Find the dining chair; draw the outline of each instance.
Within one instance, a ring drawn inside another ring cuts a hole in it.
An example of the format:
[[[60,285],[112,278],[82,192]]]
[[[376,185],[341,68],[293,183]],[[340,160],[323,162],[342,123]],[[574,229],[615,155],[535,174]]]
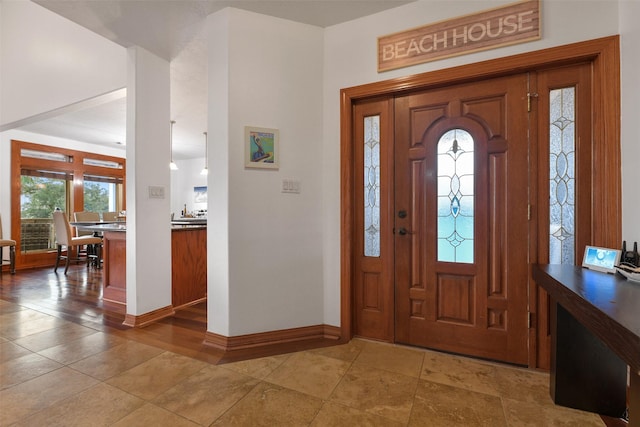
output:
[[[72,233],[71,226],[66,215],[63,211],[54,211],[53,214],[57,248],[57,254],[54,272],[56,272],[61,259],[66,259],[66,264],[64,274],[68,274],[67,273],[71,258],[71,248],[75,246],[79,248],[83,246],[90,246],[94,248],[94,253],[92,254],[87,251],[86,260],[88,268],[91,259],[95,259],[98,266],[100,265],[102,238],[91,235],[73,237]],[[62,256],[62,247],[65,246],[67,254]],[[84,261],[79,256],[73,261]]]
[[[100,222],[100,217],[99,213],[95,212],[87,211],[81,211],[79,212],[74,212],[73,216],[75,222]],[[91,235],[96,236],[96,234],[90,231],[82,230],[75,226],[75,236],[77,237]],[[79,247],[78,252],[79,256],[86,256],[91,255],[91,247]]]
[[[119,212],[103,212],[102,215],[102,220],[105,221],[117,221],[118,213]]]
[[[1,215],[0,217],[0,264],[4,264],[5,261],[9,261],[10,269],[10,274],[15,274],[15,258],[16,254],[15,253],[16,241],[9,239],[4,239],[3,237]],[[5,246],[9,248],[9,259],[4,259],[4,250]],[[0,275],[2,269],[0,265]]]
[[[98,212],[83,211],[81,212],[74,212],[74,222],[82,222],[84,221],[89,222],[100,222],[100,216]],[[93,233],[89,231],[81,231],[76,228],[76,233],[75,233],[77,237],[85,235],[92,235]]]

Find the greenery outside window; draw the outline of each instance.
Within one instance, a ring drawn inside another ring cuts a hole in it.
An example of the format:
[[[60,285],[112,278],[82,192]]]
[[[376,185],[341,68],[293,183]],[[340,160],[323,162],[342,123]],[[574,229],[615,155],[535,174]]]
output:
[[[17,240],[16,267],[21,268],[52,265],[55,259],[56,244],[52,216],[52,212],[57,209],[65,211],[72,222],[74,212],[84,211],[101,212],[115,212],[126,209],[125,202],[125,159],[14,140],[12,146],[11,231],[13,238]]]

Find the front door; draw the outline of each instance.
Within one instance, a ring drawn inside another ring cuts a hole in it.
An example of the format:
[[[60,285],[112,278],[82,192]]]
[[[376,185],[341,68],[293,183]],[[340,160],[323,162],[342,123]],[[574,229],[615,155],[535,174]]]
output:
[[[395,342],[420,346],[518,364],[528,364],[528,233],[529,197],[527,75],[522,74],[448,87],[399,97],[395,99],[394,204],[395,296]]]

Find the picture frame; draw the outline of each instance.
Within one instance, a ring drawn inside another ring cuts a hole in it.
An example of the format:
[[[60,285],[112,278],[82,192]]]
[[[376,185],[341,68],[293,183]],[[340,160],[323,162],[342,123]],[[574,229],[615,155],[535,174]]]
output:
[[[245,126],[244,134],[245,154],[245,168],[272,169],[278,169],[280,157],[279,146],[279,129],[255,127],[251,126]]]
[[[207,203],[207,186],[197,186],[195,187],[194,188],[194,203]]]

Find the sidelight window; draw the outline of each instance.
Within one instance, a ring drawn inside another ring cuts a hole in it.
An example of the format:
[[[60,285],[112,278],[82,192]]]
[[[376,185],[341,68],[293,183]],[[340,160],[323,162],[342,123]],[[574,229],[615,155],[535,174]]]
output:
[[[550,178],[549,183],[550,205],[549,262],[553,264],[574,264],[575,260],[575,130],[575,87],[569,87],[550,91],[550,137],[550,163]]]
[[[371,257],[380,257],[380,146],[380,115],[364,117],[364,199],[364,255]]]
[[[440,139],[437,145],[437,243],[438,261],[448,262],[469,263],[474,263],[474,141],[472,135],[462,129],[452,129],[445,133]]]

